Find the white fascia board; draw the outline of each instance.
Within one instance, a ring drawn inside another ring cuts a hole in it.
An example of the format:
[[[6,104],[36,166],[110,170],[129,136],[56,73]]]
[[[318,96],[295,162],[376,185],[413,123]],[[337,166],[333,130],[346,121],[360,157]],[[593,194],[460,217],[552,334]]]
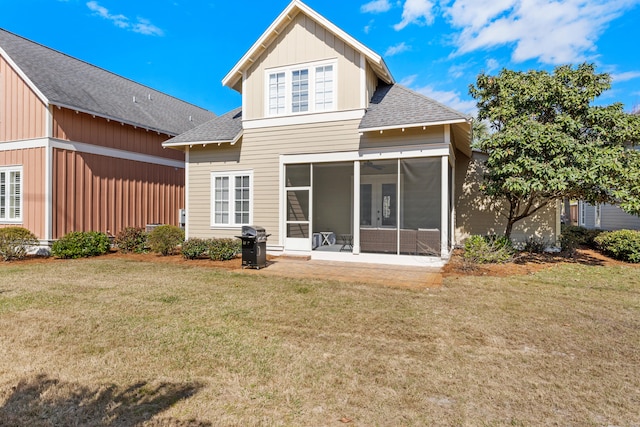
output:
[[[337,37],[364,55],[369,61],[378,66],[384,79],[388,83],[394,83],[394,80],[387,66],[382,57],[374,52],[319,14],[302,2],[298,0],[293,0],[245,54],[236,64],[222,80],[222,85],[233,88],[242,74],[247,63],[260,49],[264,49],[268,45],[267,41],[286,20],[291,20],[299,11],[304,13]]]
[[[184,161],[177,160],[146,154],[100,146],[85,143],[70,141],[55,139],[51,139],[51,145],[53,148],[79,152],[134,161],[184,169],[185,165]]]
[[[49,105],[49,101],[47,98],[36,86],[22,70],[12,59],[5,50],[0,47],[0,54],[21,78],[45,105],[48,109]]]
[[[450,120],[434,122],[420,123],[402,124],[385,126],[368,128],[359,129],[359,133],[373,132],[390,130],[405,129],[421,127],[427,127],[434,126],[447,125],[461,123],[465,123],[468,121],[465,119],[453,119],[455,120]]]
[[[133,122],[120,118],[110,116],[92,111],[61,103],[54,101],[50,104],[59,108],[63,108],[78,112],[88,114],[95,117],[99,117],[105,119],[109,121],[113,121],[132,126],[136,128],[140,128],[148,131],[152,131],[161,134],[165,134],[171,136],[175,136],[177,135],[166,130],[152,128]]]
[[[203,141],[180,142],[176,143],[164,143],[161,145],[165,148],[195,146],[200,145],[204,146],[207,145],[215,144],[232,143],[233,140],[224,139],[226,140]]]
[[[48,143],[48,138],[37,138],[33,139],[20,140],[7,142],[0,142],[0,152],[5,151],[20,150],[24,149],[41,148],[46,148]]]
[[[233,139],[229,139],[208,141],[192,141],[188,142],[166,143],[161,144],[164,148],[183,147],[189,147],[197,145],[201,145],[205,146],[208,145],[215,144],[219,145],[224,143],[228,143],[234,146],[242,136],[244,132],[239,132]]]

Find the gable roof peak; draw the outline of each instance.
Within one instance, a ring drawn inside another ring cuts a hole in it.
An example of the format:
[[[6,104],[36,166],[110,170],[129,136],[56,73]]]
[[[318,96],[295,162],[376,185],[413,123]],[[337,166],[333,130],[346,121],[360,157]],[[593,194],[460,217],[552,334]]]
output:
[[[338,27],[301,1],[299,0],[292,0],[289,4],[283,11],[242,57],[222,80],[222,85],[239,90],[237,84],[241,81],[243,72],[255,61],[255,57],[267,50],[268,46],[273,42],[286,26],[290,24],[298,13],[303,13],[364,56],[368,62],[372,67],[380,79],[386,83],[395,83],[394,79],[383,58]]]

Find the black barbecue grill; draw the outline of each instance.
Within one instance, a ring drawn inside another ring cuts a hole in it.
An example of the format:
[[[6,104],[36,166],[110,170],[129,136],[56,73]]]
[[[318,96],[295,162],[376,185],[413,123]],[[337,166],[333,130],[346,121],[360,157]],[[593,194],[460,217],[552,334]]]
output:
[[[266,233],[264,227],[254,226],[242,226],[241,236],[235,236],[242,240],[242,267],[254,267],[258,269],[262,267],[266,267],[266,246],[267,238],[271,235]]]

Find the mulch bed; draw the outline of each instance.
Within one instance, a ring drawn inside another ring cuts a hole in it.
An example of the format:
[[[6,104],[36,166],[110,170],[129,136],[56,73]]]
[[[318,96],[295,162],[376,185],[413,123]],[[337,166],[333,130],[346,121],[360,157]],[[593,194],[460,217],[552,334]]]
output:
[[[562,253],[556,254],[547,253],[543,254],[522,253],[517,255],[515,259],[511,262],[500,264],[472,264],[465,262],[462,256],[462,250],[459,249],[455,251],[451,259],[443,269],[443,276],[449,276],[470,275],[503,277],[517,275],[524,275],[531,274],[561,264],[576,264],[602,266],[623,265],[640,267],[640,265],[626,263],[612,259],[594,250],[585,248],[577,249],[575,256],[568,256]]]
[[[583,248],[577,250],[575,255],[571,257],[561,254],[534,254],[524,253],[520,254],[511,262],[500,264],[471,264],[464,261],[461,249],[456,250],[449,261],[444,267],[442,271],[444,277],[467,275],[504,277],[509,276],[531,274],[564,263],[603,266],[622,265],[640,267],[640,264],[631,264],[612,259],[594,250]],[[208,259],[185,260],[181,255],[162,256],[156,253],[136,254],[113,251],[104,257],[123,259],[142,262],[150,262],[194,267],[215,268],[230,270],[238,270],[242,269],[240,256],[228,261],[215,261]],[[52,257],[28,256],[26,259],[9,263],[32,264],[58,262],[67,261]],[[272,260],[278,257],[268,256],[267,260]]]

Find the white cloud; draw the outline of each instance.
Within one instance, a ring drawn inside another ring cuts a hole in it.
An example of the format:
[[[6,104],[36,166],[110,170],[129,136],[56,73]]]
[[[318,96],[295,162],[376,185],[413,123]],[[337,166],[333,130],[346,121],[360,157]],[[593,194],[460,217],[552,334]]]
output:
[[[640,72],[632,71],[631,72],[627,72],[611,74],[611,78],[614,83],[618,83],[628,81],[633,79],[640,78]]]
[[[487,73],[491,73],[496,70],[500,67],[499,62],[495,59],[491,58],[486,61],[486,71]]]
[[[454,0],[452,4],[445,9],[445,14],[455,28],[462,29],[455,39],[459,54],[508,45],[513,45],[512,60],[519,62],[534,59],[546,64],[559,64],[583,61],[593,54],[595,43],[610,22],[619,16],[627,9],[638,2],[636,0]]]
[[[411,86],[418,76],[417,74],[413,74],[405,77],[399,82],[400,85],[407,86],[405,87]]]
[[[161,29],[156,26],[152,24],[147,20],[142,18],[138,18],[138,23],[134,24],[132,28],[132,31],[142,34],[147,35],[152,35],[161,36],[165,34]]]
[[[452,91],[440,91],[433,88],[433,87],[429,85],[419,88],[413,90],[435,100],[456,110],[471,115],[476,115],[477,111],[476,101],[472,100],[463,100],[458,92]]]
[[[402,42],[394,46],[390,46],[386,51],[384,55],[388,57],[392,56],[411,50],[411,47],[405,44],[405,42]]]
[[[373,28],[374,20],[370,20],[368,24],[364,27],[364,30],[365,34],[369,34],[370,30]]]
[[[434,3],[429,0],[406,0],[403,7],[402,20],[398,24],[394,25],[394,29],[397,31],[401,30],[410,24],[425,25],[429,25],[433,23],[434,19],[433,8],[434,10]]]
[[[391,9],[391,3],[387,0],[374,0],[361,6],[361,13],[381,13],[386,12]]]
[[[96,1],[90,1],[85,4],[97,16],[112,21],[115,26],[145,35],[153,35],[160,36],[164,35],[163,31],[144,18],[137,18],[137,22],[133,23],[130,22],[129,18],[121,14],[111,14],[108,9],[102,6]]]

